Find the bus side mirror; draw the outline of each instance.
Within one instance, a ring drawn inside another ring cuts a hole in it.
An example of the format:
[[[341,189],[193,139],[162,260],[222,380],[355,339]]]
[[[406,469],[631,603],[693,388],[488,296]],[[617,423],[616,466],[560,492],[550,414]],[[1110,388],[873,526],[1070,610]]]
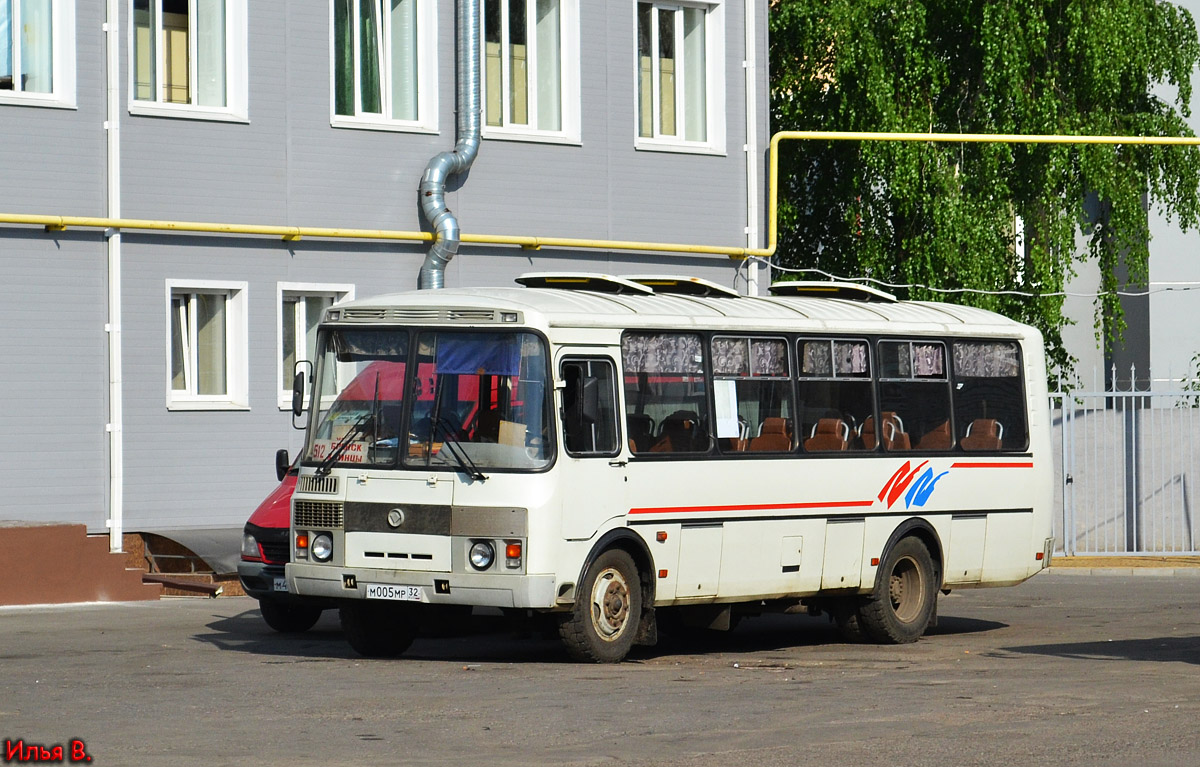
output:
[[[303,371],[297,371],[294,377],[292,393],[292,413],[295,419],[299,417],[303,414],[303,409],[305,382],[305,376]]]
[[[275,466],[278,480],[282,482],[287,474],[290,467],[290,461],[287,449],[280,449],[276,452],[275,459]]]

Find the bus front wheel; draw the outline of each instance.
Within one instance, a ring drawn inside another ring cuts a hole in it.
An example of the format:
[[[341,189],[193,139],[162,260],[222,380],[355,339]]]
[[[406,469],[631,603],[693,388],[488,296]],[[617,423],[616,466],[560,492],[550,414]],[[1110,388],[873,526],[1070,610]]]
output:
[[[642,589],[637,567],[628,553],[618,549],[611,549],[598,556],[588,569],[571,612],[559,625],[560,636],[568,652],[577,660],[601,663],[617,663],[626,657],[637,635],[642,609]]]
[[[886,555],[874,593],[857,609],[857,618],[867,635],[876,642],[887,644],[898,644],[915,642],[923,635],[934,615],[939,578],[937,569],[925,544],[917,538],[911,536],[899,540]]]
[[[352,603],[339,608],[339,618],[346,638],[353,650],[366,657],[379,658],[397,657],[407,649],[416,636],[416,625],[412,611],[393,604]]]

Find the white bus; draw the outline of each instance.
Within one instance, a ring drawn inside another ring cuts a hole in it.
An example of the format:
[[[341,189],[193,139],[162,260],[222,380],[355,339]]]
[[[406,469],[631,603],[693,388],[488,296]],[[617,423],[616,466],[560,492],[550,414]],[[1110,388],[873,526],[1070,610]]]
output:
[[[554,620],[570,655],[587,661],[619,662],[635,644],[654,644],[659,626],[728,628],[741,616],[776,610],[827,613],[847,639],[892,643],[915,642],[935,620],[937,591],[1018,584],[1048,566],[1053,549],[1050,429],[1042,339],[1036,330],[983,310],[946,304],[902,302],[878,291],[833,283],[779,283],[770,297],[746,297],[692,278],[530,274],[517,279],[524,287],[420,291],[347,302],[327,309],[318,331],[307,438],[293,503],[288,589],[297,595],[339,600],[342,625],[353,649],[369,657],[403,653],[436,605],[495,606]],[[299,375],[294,410],[303,400]]]

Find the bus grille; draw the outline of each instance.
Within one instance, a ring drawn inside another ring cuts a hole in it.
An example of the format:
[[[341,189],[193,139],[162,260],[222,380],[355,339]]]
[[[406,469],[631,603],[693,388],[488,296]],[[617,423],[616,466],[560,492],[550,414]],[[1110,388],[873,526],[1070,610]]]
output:
[[[339,502],[306,501],[296,500],[294,504],[294,525],[298,528],[340,529],[344,526],[343,504]]]
[[[298,491],[303,492],[325,494],[333,494],[337,492],[338,488],[338,478],[335,476],[329,476],[319,477],[311,475],[299,477]]]

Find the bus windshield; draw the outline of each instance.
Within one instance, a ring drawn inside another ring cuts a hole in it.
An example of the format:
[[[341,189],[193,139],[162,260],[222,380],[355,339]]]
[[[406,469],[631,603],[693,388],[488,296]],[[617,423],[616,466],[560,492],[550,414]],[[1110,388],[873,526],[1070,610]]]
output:
[[[534,334],[441,331],[417,332],[414,365],[410,365],[409,331],[393,329],[335,329],[323,334],[313,399],[322,406],[313,419],[304,461],[324,472],[336,465],[363,465],[394,469],[399,462],[410,468],[452,468],[484,480],[483,469],[540,469],[550,464],[548,372],[544,342]],[[405,407],[405,396],[412,397],[411,409]]]

